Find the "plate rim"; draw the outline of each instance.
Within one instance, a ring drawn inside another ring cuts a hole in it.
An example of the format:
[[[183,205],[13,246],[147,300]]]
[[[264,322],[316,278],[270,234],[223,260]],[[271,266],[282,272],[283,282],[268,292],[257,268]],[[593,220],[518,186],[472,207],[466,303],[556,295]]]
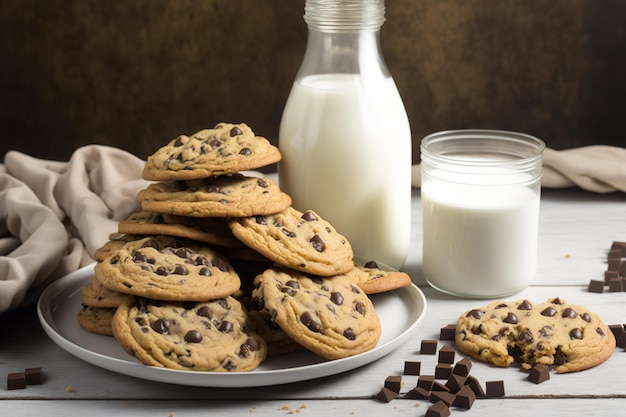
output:
[[[148,366],[129,360],[125,360],[88,349],[72,341],[59,329],[53,316],[54,312],[49,304],[56,292],[66,291],[71,287],[80,283],[86,284],[93,275],[94,262],[64,276],[49,285],[41,294],[37,303],[37,313],[40,323],[48,337],[61,348],[72,355],[94,366],[124,375],[151,381],[191,386],[222,388],[246,388],[268,386],[316,379],[341,373],[364,366],[377,360],[401,346],[417,329],[423,320],[427,310],[427,302],[424,293],[413,283],[406,287],[391,291],[406,305],[407,297],[417,304],[410,311],[414,317],[412,322],[400,332],[384,343],[360,354],[340,359],[287,368],[245,372],[222,372],[188,371]],[[100,362],[107,362],[107,367]],[[372,294],[373,299],[378,294]]]

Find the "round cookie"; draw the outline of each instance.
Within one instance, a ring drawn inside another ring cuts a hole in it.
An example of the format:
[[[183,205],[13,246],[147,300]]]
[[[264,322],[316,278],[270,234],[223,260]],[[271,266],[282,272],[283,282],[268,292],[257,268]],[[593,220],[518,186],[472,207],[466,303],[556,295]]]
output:
[[[272,215],[230,219],[228,223],[236,237],[249,247],[281,266],[312,274],[323,276],[332,276],[346,273],[354,268],[352,248],[347,238],[337,232],[332,225],[310,210],[303,213],[291,207]]]
[[[458,349],[471,357],[500,366],[507,366],[516,361],[521,363],[523,368],[530,369],[536,364],[553,365],[556,372],[561,373],[579,371],[598,365],[608,359],[615,347],[615,339],[611,331],[596,314],[579,305],[569,304],[559,298],[555,298],[536,305],[527,300],[509,301],[496,301],[486,306],[464,312],[457,321],[455,338]]]
[[[82,304],[89,307],[106,308],[116,308],[127,300],[130,296],[127,294],[111,290],[103,286],[98,279],[94,278],[82,290]]]
[[[83,304],[77,315],[77,319],[80,327],[92,333],[108,336],[113,336],[112,325],[112,321],[117,308],[101,308],[88,306]]]
[[[195,242],[178,239],[167,236],[155,235],[127,243],[95,266],[96,277],[102,285],[109,289],[128,294],[160,300],[185,301],[202,301],[224,297],[235,293],[240,287],[240,279],[229,263],[214,251]]]
[[[265,138],[258,136],[245,124],[220,123],[212,129],[204,129],[190,136],[182,135],[162,147],[147,159],[142,175],[144,179],[153,181],[198,179],[215,175],[231,174],[240,171],[254,169],[277,162],[281,159],[280,151]]]
[[[118,232],[139,235],[153,235],[158,234],[181,237],[211,244],[218,246],[238,248],[244,245],[234,236],[223,218],[209,217],[195,217],[179,216],[146,211],[140,211],[131,214],[129,217],[118,224]]]
[[[189,371],[200,371],[221,372],[232,371],[241,372],[254,370],[267,356],[266,342],[255,332],[255,324],[249,317],[239,302],[231,297],[226,297],[210,301],[197,303],[183,302],[164,302],[142,299],[132,300],[119,307],[113,319],[112,325],[115,338],[125,350],[146,365]]]
[[[381,327],[379,318],[370,299],[349,278],[342,276],[327,278],[309,275],[296,271],[269,269],[255,279],[255,289],[253,293],[253,302],[257,310],[277,324],[287,335],[306,348],[327,359],[338,359],[358,354],[374,348],[377,344],[381,334]]]
[[[375,261],[369,261],[363,265],[355,265],[354,270],[345,274],[352,279],[366,294],[372,294],[384,292],[405,287],[411,285],[411,278],[407,273],[400,271],[391,271],[381,269]]]
[[[261,178],[245,176],[241,174],[233,174],[186,181],[169,181],[150,184],[146,189],[140,191],[137,196],[143,210],[182,216],[199,217],[241,217],[270,214],[282,211],[291,204],[291,197],[280,190],[278,186],[268,178]]]

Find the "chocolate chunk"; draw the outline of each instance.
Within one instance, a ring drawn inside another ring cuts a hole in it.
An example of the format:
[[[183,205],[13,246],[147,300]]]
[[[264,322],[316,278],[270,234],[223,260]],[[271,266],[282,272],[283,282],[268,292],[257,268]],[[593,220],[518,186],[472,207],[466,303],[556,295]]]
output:
[[[469,376],[469,371],[471,370],[472,364],[471,360],[468,358],[464,358],[462,359],[456,363],[453,369],[453,374],[465,377]]]
[[[209,307],[207,306],[203,306],[198,309],[196,314],[200,316],[205,317],[211,319],[212,317],[212,313]]]
[[[623,292],[623,284],[622,279],[618,277],[619,278],[612,278],[609,282],[609,292]]]
[[[557,305],[561,305],[562,303],[562,302],[559,297],[554,298],[551,302],[553,304]]]
[[[505,393],[504,382],[501,380],[494,381],[486,381],[486,398],[495,398],[504,397]]]
[[[461,390],[465,383],[466,377],[465,377],[458,375],[452,373],[445,384],[448,389],[451,393],[455,394]]]
[[[413,399],[426,400],[430,397],[430,391],[418,386],[412,389],[405,394],[403,398],[409,399]]]
[[[547,307],[543,310],[542,310],[540,314],[544,316],[551,317],[552,317],[557,314],[557,310],[552,307]]]
[[[359,302],[356,302],[354,306],[355,311],[356,311],[362,315],[365,315],[365,306],[363,303]]]
[[[321,332],[321,324],[315,320],[315,318],[312,313],[308,312],[306,312],[301,315],[300,320],[310,331],[315,332]]]
[[[620,278],[618,272],[616,271],[612,271],[608,270],[610,271],[605,271],[604,275],[605,277],[604,279],[605,285],[609,285],[611,279],[618,278]]]
[[[158,319],[149,326],[155,331],[160,334],[166,334],[168,329],[171,324],[172,323],[168,320],[162,319]]]
[[[219,331],[226,333],[229,333],[233,331],[233,324],[229,321],[224,320],[224,321],[221,322],[219,327]]]
[[[617,339],[624,331],[624,325],[620,324],[613,324],[608,326],[611,331],[615,337]]]
[[[43,370],[40,366],[35,368],[29,368],[25,369],[24,374],[25,374],[26,382],[29,385],[39,385],[43,384]]]
[[[531,382],[538,384],[550,379],[549,371],[549,367],[543,364],[537,364],[531,369],[527,378]]]
[[[252,154],[252,150],[250,148],[244,147],[239,152],[239,154],[244,156],[248,156]]]
[[[435,379],[433,382],[432,386],[431,391],[449,391],[448,387],[444,384],[440,382]]]
[[[435,381],[435,379],[434,375],[420,375],[418,378],[417,384],[416,386],[424,389],[428,391],[432,391],[433,385]]]
[[[383,402],[388,403],[399,396],[398,393],[395,392],[387,388],[383,388],[376,396],[378,400]]]
[[[443,402],[448,407],[451,405],[454,400],[455,396],[455,395],[449,392],[445,391],[432,391],[429,398],[429,401],[433,403]]]
[[[147,261],[147,257],[141,252],[136,250],[136,251],[133,252],[132,257],[133,262],[137,263],[141,262],[145,262]]]
[[[470,409],[477,397],[473,390],[467,385],[465,385],[457,392],[454,400],[452,406],[465,409]]]
[[[623,349],[626,349],[626,332],[622,332],[617,338],[616,336],[616,346]]]
[[[349,329],[344,330],[343,335],[346,339],[351,340],[356,340],[356,335],[353,329],[351,328],[347,328]]]
[[[419,376],[421,371],[421,362],[417,361],[405,361],[404,366],[404,370],[403,374],[406,375],[415,375]]]
[[[187,275],[188,273],[188,271],[186,267],[182,265],[177,265],[172,273],[176,275]]]
[[[311,211],[307,211],[302,214],[301,219],[305,220],[306,221],[314,221],[318,220],[316,216]]]
[[[472,309],[474,310],[470,310],[466,315],[466,317],[472,317],[478,319],[484,314],[484,312],[480,310],[476,309]]]
[[[445,345],[439,350],[438,362],[441,363],[453,364],[455,360],[455,357],[456,351],[453,346]]]
[[[587,313],[582,313],[580,316],[582,320],[589,323],[590,321],[591,323],[591,316]]]
[[[325,250],[325,244],[323,240],[319,235],[315,234],[310,240],[310,242],[315,250],[321,253]]]
[[[589,283],[588,288],[588,292],[597,293],[602,293],[604,292],[605,282],[601,280],[595,280],[591,279]]]
[[[577,314],[574,310],[570,308],[567,308],[563,310],[562,315],[561,313],[562,318],[566,318],[573,319],[577,316]]]
[[[617,269],[619,275],[623,277],[626,276],[626,261],[622,260],[619,265]]]
[[[27,387],[26,377],[24,372],[19,373],[9,373],[7,376],[7,390],[24,389]]]
[[[509,312],[505,318],[502,320],[506,323],[512,324],[516,324],[518,323],[518,319],[516,315],[510,312]]]
[[[435,355],[437,352],[437,348],[438,342],[435,340],[422,340],[421,343],[420,353],[422,354]]]
[[[469,386],[475,394],[477,398],[481,398],[485,397],[485,393],[479,381],[475,376],[469,375],[466,380],[465,385]]]
[[[338,305],[342,305],[344,299],[341,293],[339,292],[332,292],[331,295],[330,299],[334,304]]]
[[[202,334],[199,332],[195,330],[191,330],[186,333],[184,337],[184,341],[188,343],[198,343],[202,341]]]
[[[364,266],[364,267],[370,269],[378,269],[378,264],[373,260],[366,262]]]
[[[580,328],[575,328],[571,330],[570,329],[569,335],[571,339],[581,339],[583,338],[583,334]]]
[[[440,401],[435,403],[427,409],[425,417],[446,417],[450,416],[449,406],[442,401]]]
[[[243,133],[241,129],[237,126],[234,126],[230,131],[229,133],[231,137],[236,137],[234,136],[242,135]]]
[[[395,376],[389,376],[385,379],[384,383],[384,387],[387,388],[396,393],[400,393],[402,382],[402,376],[398,376],[394,375]]]
[[[452,373],[452,367],[450,364],[444,363],[438,363],[435,367],[435,379],[448,379]]]
[[[441,340],[449,341],[453,341],[455,340],[456,328],[456,324],[450,324],[440,329],[440,333],[439,338]]]
[[[517,307],[518,310],[532,310],[532,304],[527,300],[523,300]]]

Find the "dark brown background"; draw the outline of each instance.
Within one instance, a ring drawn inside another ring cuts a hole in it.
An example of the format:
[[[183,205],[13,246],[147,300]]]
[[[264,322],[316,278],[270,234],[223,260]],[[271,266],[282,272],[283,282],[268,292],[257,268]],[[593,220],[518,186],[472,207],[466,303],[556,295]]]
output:
[[[302,19],[304,0],[2,0],[0,4],[0,155],[13,148],[38,157],[66,160],[76,148],[93,142],[121,147],[143,158],[180,133],[190,133],[221,121],[246,122],[259,134],[276,142],[282,108],[303,55],[307,28]],[[550,147],[561,149],[599,143],[626,146],[626,1],[616,0],[387,0],[387,20],[380,35],[385,58],[403,97],[412,127],[415,161],[420,139],[426,134],[443,129],[483,127],[516,130],[540,136]]]

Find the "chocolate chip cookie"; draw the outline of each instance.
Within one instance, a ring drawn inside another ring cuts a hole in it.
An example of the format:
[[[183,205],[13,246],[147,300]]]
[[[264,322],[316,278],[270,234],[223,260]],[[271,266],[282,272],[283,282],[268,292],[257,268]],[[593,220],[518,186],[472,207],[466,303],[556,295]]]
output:
[[[380,320],[371,301],[366,294],[347,277],[339,276],[328,278],[310,275],[298,271],[279,269],[269,269],[255,279],[255,289],[252,294],[252,299],[256,309],[269,318],[294,340],[311,351],[327,359],[338,359],[358,354],[369,350],[376,346],[381,334]]]
[[[240,279],[226,259],[212,250],[195,242],[159,235],[147,237],[127,243],[95,266],[96,277],[105,288],[124,293],[159,300],[186,301],[203,301],[227,296],[236,292],[240,287]]]
[[[352,279],[366,294],[372,294],[384,292],[405,287],[411,285],[411,277],[406,273],[401,271],[387,270],[381,269],[375,261],[369,261],[362,265],[356,264],[354,270],[345,274]]]
[[[322,276],[332,276],[345,273],[354,268],[352,248],[347,238],[337,232],[331,224],[312,211],[301,212],[291,207],[279,213],[265,216],[260,215],[244,218],[232,218],[228,223],[235,236],[248,246],[279,265],[304,272]]]
[[[116,308],[128,299],[129,295],[121,292],[111,290],[103,286],[98,279],[94,277],[82,290],[82,304],[86,306],[101,308]]]
[[[455,338],[457,347],[464,353],[476,359],[502,366],[507,366],[516,361],[521,363],[523,368],[530,369],[536,364],[553,365],[556,372],[561,373],[584,370],[604,362],[612,353],[615,347],[615,338],[609,329],[596,314],[581,306],[567,303],[559,298],[554,298],[540,304],[534,304],[528,300],[508,301],[496,301],[484,307],[473,309],[463,313],[457,321]]]
[[[224,247],[242,247],[243,245],[238,239],[234,237],[230,229],[223,218],[213,217],[195,217],[181,216],[145,211],[140,211],[131,214],[128,218],[120,222],[117,229],[121,233],[140,235],[154,235],[158,234],[181,237]]]
[[[187,180],[203,178],[215,175],[231,174],[239,171],[255,169],[277,162],[281,159],[280,151],[265,138],[260,136],[256,136],[250,127],[245,124],[220,123],[212,129],[205,129],[189,136],[181,135],[156,151],[153,155],[149,156],[145,164],[142,175],[144,179],[156,181],[173,180]]]
[[[291,197],[280,190],[278,186],[268,178],[261,178],[246,176],[239,174],[216,176],[196,180],[159,182],[151,184],[145,189],[140,191],[137,196],[143,210],[182,216],[199,217],[241,217],[272,214],[281,211],[291,205]]]
[[[83,304],[77,315],[77,320],[80,327],[92,333],[107,336],[113,336],[112,323],[113,318],[117,308],[103,308],[87,306]]]
[[[239,302],[231,297],[226,297],[205,302],[167,302],[150,300],[141,298],[130,301],[119,307],[113,319],[112,325],[114,336],[125,350],[146,365],[189,371],[200,371],[221,372],[234,371],[241,372],[254,370],[267,356],[267,344],[255,331],[255,325]]]

